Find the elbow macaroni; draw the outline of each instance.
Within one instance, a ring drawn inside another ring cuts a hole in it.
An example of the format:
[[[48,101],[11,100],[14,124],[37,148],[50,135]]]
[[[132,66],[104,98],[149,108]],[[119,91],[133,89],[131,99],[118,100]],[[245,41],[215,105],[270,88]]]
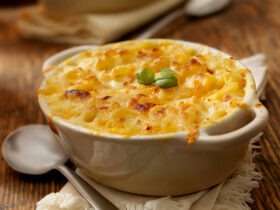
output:
[[[76,55],[56,66],[50,67],[44,71],[49,73],[38,93],[46,102],[51,111],[51,115],[59,117],[72,124],[89,129],[97,133],[117,134],[125,136],[140,135],[149,135],[169,133],[211,125],[221,118],[241,107],[246,107],[242,103],[245,93],[247,69],[240,69],[235,64],[235,58],[221,58],[205,50],[191,48],[180,43],[166,40],[145,40],[141,41],[130,41],[102,46]],[[165,89],[150,85],[139,84],[135,79],[135,73],[142,67],[150,68],[156,73],[160,72],[162,68],[169,68],[174,70],[179,82],[178,86]]]

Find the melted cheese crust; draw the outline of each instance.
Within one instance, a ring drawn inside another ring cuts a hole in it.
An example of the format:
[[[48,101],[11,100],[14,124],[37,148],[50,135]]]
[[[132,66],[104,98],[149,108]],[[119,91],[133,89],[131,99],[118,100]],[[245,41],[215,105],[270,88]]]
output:
[[[72,124],[92,130],[95,134],[118,134],[128,137],[134,135],[149,135],[169,133],[197,129],[214,123],[221,118],[239,108],[245,108],[247,104],[242,104],[245,94],[247,69],[240,69],[235,63],[236,58],[222,58],[207,51],[209,50],[192,48],[177,42],[158,40],[131,41],[123,42],[102,46],[76,55],[62,63],[44,70],[48,75],[42,84],[39,93],[39,97],[43,97],[51,112],[51,116],[57,116]],[[161,68],[169,68],[177,71],[174,75],[178,78],[179,86],[165,89],[150,85],[143,85],[138,83],[135,78],[135,74],[141,67],[148,67],[156,73],[160,72]]]

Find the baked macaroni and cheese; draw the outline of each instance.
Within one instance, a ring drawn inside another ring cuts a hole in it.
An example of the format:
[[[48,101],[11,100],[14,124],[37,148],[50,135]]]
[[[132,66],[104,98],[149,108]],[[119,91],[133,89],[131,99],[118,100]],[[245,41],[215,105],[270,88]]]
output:
[[[231,57],[225,58],[211,53],[203,47],[193,48],[178,42],[155,39],[156,40],[128,41],[102,46],[76,55],[56,66],[50,67],[44,70],[47,76],[38,93],[44,100],[48,106],[52,116],[59,117],[70,123],[90,130],[95,134],[118,134],[126,137],[137,135],[149,135],[171,133],[179,131],[188,131],[188,142],[192,144],[198,134],[198,128],[210,125],[237,109],[245,108],[246,104],[242,103],[245,96],[246,82],[246,76],[250,71],[239,67],[235,64],[235,58]]]

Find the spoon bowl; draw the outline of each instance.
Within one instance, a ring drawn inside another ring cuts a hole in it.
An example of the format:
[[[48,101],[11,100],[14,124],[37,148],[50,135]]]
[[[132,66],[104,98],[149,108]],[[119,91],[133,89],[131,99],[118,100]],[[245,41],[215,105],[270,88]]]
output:
[[[42,125],[31,125],[17,129],[8,135],[3,142],[2,147],[2,155],[8,165],[15,170],[22,173],[34,175],[42,174],[54,169],[56,169],[61,172],[96,210],[116,210],[117,208],[109,201],[82,179],[80,177],[64,164],[68,158],[63,148],[54,134],[50,130],[48,126]]]
[[[191,16],[197,17],[201,17],[211,15],[215,13],[220,11],[225,8],[230,4],[231,0],[189,0],[185,5],[185,14]]]
[[[210,15],[220,11],[225,8],[230,4],[231,0],[189,0],[185,2],[185,4],[180,7],[157,21],[150,27],[139,35],[135,37],[134,38],[134,39],[139,40],[151,38],[163,28],[178,17],[183,16],[201,17]]]
[[[15,170],[19,172],[27,174],[36,175],[45,173],[49,171],[59,164],[63,164],[68,158],[64,150],[58,141],[56,136],[51,132],[48,126],[42,125],[30,125],[25,127],[17,129],[8,135],[5,139],[2,146],[2,151],[3,157],[8,164]]]

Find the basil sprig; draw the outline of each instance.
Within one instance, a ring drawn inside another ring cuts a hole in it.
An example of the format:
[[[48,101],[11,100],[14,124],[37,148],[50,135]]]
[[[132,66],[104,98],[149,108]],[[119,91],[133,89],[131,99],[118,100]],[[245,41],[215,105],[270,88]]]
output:
[[[162,88],[168,88],[176,86],[178,86],[178,81],[177,77],[172,74],[176,72],[174,70],[166,68],[161,69],[161,72],[155,76],[154,72],[151,69],[147,68],[141,68],[140,70],[136,72],[136,78],[138,82],[142,84],[147,85],[154,84],[152,85],[158,86]]]

